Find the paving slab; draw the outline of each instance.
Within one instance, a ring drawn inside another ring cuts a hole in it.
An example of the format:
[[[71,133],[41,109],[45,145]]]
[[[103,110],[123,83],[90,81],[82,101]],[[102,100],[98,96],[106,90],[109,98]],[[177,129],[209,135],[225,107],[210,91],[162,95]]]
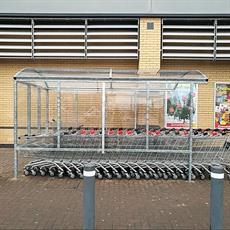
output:
[[[179,180],[170,180],[166,181],[162,180],[128,180],[124,179],[120,180],[115,179],[111,180],[96,180],[96,229],[209,229],[209,208],[210,180],[190,182]],[[16,180],[12,179],[12,173],[13,149],[0,149],[0,229],[82,229],[83,209],[82,211],[83,189],[83,180],[79,179],[42,177],[40,176],[22,176],[22,170],[23,165],[28,160],[20,158],[20,177]],[[224,208],[224,227],[230,230],[230,182],[225,179],[224,197],[225,195]]]

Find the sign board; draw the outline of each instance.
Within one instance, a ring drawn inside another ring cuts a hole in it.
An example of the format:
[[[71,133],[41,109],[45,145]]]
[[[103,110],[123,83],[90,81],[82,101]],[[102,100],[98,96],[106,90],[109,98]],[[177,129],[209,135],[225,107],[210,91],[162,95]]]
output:
[[[214,118],[214,124],[215,128],[219,128],[222,129],[226,128],[230,128],[230,82],[226,83],[216,83],[215,86],[215,91]]]
[[[165,127],[170,128],[189,128],[189,122],[190,112],[189,107],[191,98],[193,101],[193,126],[195,129],[197,122],[197,101],[198,89],[196,85],[193,86],[192,94],[190,96],[190,84],[178,84],[177,88],[175,90],[167,92],[166,96],[165,111]]]

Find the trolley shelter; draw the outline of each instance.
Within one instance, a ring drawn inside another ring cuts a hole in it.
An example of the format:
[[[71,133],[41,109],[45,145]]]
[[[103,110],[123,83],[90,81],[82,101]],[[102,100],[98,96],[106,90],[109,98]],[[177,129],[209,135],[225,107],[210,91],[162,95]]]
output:
[[[194,137],[192,126],[192,99],[189,100],[189,115],[190,124],[187,130],[187,135],[180,135],[180,130],[168,135],[163,127],[164,121],[165,98],[167,92],[175,90],[179,83],[190,83],[190,94],[191,98],[194,85],[208,83],[207,77],[197,70],[187,71],[160,71],[156,74],[141,74],[134,70],[94,69],[60,69],[26,68],[17,73],[14,78],[14,176],[18,177],[18,164],[19,156],[29,157],[31,161],[25,167],[25,174],[46,174],[62,176],[67,173],[71,177],[82,176],[82,169],[86,163],[95,163],[97,176],[102,179],[103,175],[108,178],[117,177],[135,178],[164,177],[172,176],[175,180],[179,176],[185,179],[193,179],[198,171],[201,175],[204,170],[209,170],[207,166],[213,160],[219,161],[227,154],[225,146],[228,137],[218,137],[214,138],[202,137]]]

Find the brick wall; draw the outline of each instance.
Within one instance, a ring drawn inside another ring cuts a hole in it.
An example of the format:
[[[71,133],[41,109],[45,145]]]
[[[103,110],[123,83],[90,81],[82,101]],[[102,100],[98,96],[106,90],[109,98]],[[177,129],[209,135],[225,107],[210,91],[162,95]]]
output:
[[[157,72],[160,68],[160,59],[161,39],[161,19],[157,18],[144,18],[140,19],[140,40],[139,51],[140,49],[139,58],[139,71],[146,72]],[[153,23],[154,27],[155,28],[147,30],[147,23]]]
[[[61,67],[65,68],[104,67],[122,69],[138,69],[142,72],[156,72],[160,69],[196,69],[206,74],[209,79],[209,83],[206,85],[200,85],[198,93],[198,127],[204,128],[209,127],[213,127],[214,117],[214,90],[215,82],[230,82],[230,66],[228,61],[218,61],[214,62],[210,61],[172,60],[160,60],[161,36],[161,20],[156,18],[142,18],[140,21],[140,45],[139,62],[134,60],[50,60],[0,60],[0,126],[9,127],[13,127],[13,82],[12,78],[16,72],[26,67]],[[133,114],[128,111],[114,111],[112,106],[111,109],[111,114],[108,119],[112,126],[119,126],[124,124],[120,116],[133,116]],[[163,119],[164,115],[163,110],[163,105],[158,105],[160,106],[150,108],[150,124],[156,124],[158,121],[160,125],[163,125]],[[13,137],[13,129],[0,129],[0,144],[5,143],[12,143]],[[139,124],[144,124],[145,110],[144,106],[139,106]],[[67,123],[70,115],[64,108],[63,118]],[[147,22],[154,22],[154,30],[147,30]],[[22,114],[26,112],[26,102],[22,100]],[[95,119],[87,120],[90,125],[98,124]],[[82,123],[86,119],[83,112],[79,118]],[[90,98],[88,106],[90,107],[94,103]],[[36,108],[33,108],[34,114],[31,116],[36,116]],[[100,119],[100,114],[96,114],[96,119]],[[131,125],[132,122],[127,120],[125,123]],[[22,118],[22,123],[25,123],[25,117]],[[153,105],[157,105],[157,101],[153,101]],[[68,106],[71,102],[66,99]],[[88,107],[84,107],[85,111],[87,111]],[[56,112],[51,109],[52,114]],[[100,103],[99,98],[96,103]]]
[[[19,71],[24,68],[29,67],[43,67],[74,68],[79,68],[89,67],[106,68],[129,69],[137,69],[137,60],[75,60],[35,60],[37,61],[29,60],[9,60],[0,60],[0,122],[0,127],[12,127],[8,129],[0,129],[0,144],[9,144],[13,142],[13,129],[12,131],[13,123],[13,76]],[[20,108],[22,114],[26,114],[26,104],[25,97],[22,96],[20,103],[22,105]],[[20,118],[22,126],[26,121],[26,116]],[[36,110],[34,107],[32,117],[36,117]],[[35,120],[33,120],[33,124],[36,124]]]

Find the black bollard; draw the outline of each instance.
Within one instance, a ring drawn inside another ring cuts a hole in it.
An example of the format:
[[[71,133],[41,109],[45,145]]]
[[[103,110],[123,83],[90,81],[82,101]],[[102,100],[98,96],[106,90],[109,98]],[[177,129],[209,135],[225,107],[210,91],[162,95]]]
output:
[[[84,199],[83,203],[84,213],[84,227],[82,227],[86,230],[91,229],[95,229],[95,167],[92,165],[88,165],[84,167],[83,175],[84,177],[83,183],[84,181],[84,190],[83,188],[84,195],[83,193]]]
[[[212,164],[211,167],[211,182],[210,207],[210,229],[212,230],[223,229],[223,198],[224,178],[224,169],[222,165],[218,164]]]

